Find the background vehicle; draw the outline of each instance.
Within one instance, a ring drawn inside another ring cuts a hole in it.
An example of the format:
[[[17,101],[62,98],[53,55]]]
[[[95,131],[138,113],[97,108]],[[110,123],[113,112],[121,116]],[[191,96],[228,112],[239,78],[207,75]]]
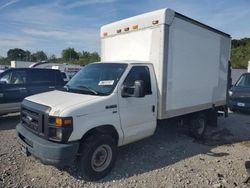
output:
[[[243,73],[237,82],[229,91],[229,107],[231,111],[239,110],[250,111],[250,73]]]
[[[27,68],[31,65],[35,63],[36,62],[26,61],[11,61],[11,67],[14,68]]]
[[[50,91],[56,89],[62,88],[65,84],[62,78],[62,76],[59,70],[42,69],[22,68],[16,68],[12,69],[8,69],[0,75],[0,114],[3,114],[20,111],[20,104],[23,99],[28,96],[43,92]]]
[[[55,165],[69,163],[79,156],[79,167],[85,179],[96,180],[105,176],[113,167],[117,154],[117,147],[148,137],[154,134],[158,120],[175,118],[182,122],[187,122],[192,135],[197,138],[201,138],[205,131],[207,123],[216,124],[217,120],[217,110],[226,109],[231,37],[227,34],[212,28],[169,9],[161,10],[141,15],[106,25],[101,28],[101,56],[102,62],[87,65],[70,80],[65,87],[65,91],[54,91],[28,97],[22,102],[21,121],[16,128],[19,142],[26,153],[30,153],[46,163]],[[42,120],[38,117],[46,117]]]
[[[59,64],[61,65],[56,65],[52,66],[52,69],[57,69],[61,71],[64,76],[65,74],[64,78],[64,81],[67,82],[79,71],[80,71],[82,67],[79,65],[63,64]]]
[[[0,66],[0,73],[4,72],[5,71],[10,67],[6,66]]]
[[[56,69],[60,70],[63,76],[64,81],[67,82],[82,68],[80,65],[70,64],[65,64],[67,63],[62,64],[56,63],[52,63],[45,61],[41,61],[43,62],[38,62],[31,65],[29,66],[32,68],[43,68],[52,69]]]

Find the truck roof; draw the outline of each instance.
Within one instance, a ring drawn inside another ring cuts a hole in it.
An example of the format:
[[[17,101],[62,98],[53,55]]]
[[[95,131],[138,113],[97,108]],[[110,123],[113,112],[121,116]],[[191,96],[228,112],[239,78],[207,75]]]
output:
[[[164,24],[170,25],[172,22],[174,17],[178,17],[192,23],[196,25],[207,29],[211,31],[227,37],[231,37],[230,35],[214,28],[202,23],[198,21],[183,15],[171,9],[167,8],[163,9],[162,9],[147,13],[146,13],[132,17],[115,22],[105,25],[101,27],[101,32],[100,34],[102,38],[119,34],[126,32],[140,29],[144,29],[150,27],[154,27],[155,25]]]

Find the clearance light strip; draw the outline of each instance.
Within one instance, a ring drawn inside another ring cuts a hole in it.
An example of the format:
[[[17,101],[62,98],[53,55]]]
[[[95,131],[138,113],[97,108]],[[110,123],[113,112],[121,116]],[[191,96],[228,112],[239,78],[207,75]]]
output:
[[[133,25],[131,29],[135,30],[139,29],[139,26],[137,25]],[[159,20],[153,20],[152,23],[154,25],[159,24]],[[123,29],[125,32],[129,31],[130,29],[131,28],[127,27]],[[116,33],[122,33],[122,29],[118,29],[117,28]],[[107,31],[106,33],[105,31],[103,34],[103,37],[107,37],[108,35]]]

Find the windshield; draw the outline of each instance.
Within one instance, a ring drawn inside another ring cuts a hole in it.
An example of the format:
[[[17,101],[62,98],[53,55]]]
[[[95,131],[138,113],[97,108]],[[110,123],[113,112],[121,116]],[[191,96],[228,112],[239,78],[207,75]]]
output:
[[[250,87],[250,74],[245,74],[243,75],[242,75],[236,84],[236,86],[246,87]]]
[[[77,92],[86,94],[99,95],[107,95],[111,93],[113,91],[121,76],[125,70],[127,66],[127,64],[109,63],[98,63],[94,64],[90,64],[86,66],[81,70],[66,84],[65,88],[70,92]]]

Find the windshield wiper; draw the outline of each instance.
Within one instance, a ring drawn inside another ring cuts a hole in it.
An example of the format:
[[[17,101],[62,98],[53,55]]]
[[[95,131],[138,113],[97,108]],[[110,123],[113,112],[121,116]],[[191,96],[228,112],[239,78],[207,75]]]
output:
[[[69,85],[66,84],[63,88],[65,88],[68,92],[70,88],[69,89]]]
[[[78,85],[78,86],[73,88],[71,87],[69,86],[71,85],[66,85],[65,84],[64,89],[69,92],[72,91],[70,92],[84,91],[79,89],[80,88],[84,88],[85,91],[89,91],[94,94],[97,95],[106,95],[104,93],[98,92],[86,86],[84,86]]]
[[[96,91],[86,86],[84,86],[80,85],[82,86],[77,86],[78,88],[82,88],[86,89],[91,92],[95,94],[96,95],[100,94]]]

